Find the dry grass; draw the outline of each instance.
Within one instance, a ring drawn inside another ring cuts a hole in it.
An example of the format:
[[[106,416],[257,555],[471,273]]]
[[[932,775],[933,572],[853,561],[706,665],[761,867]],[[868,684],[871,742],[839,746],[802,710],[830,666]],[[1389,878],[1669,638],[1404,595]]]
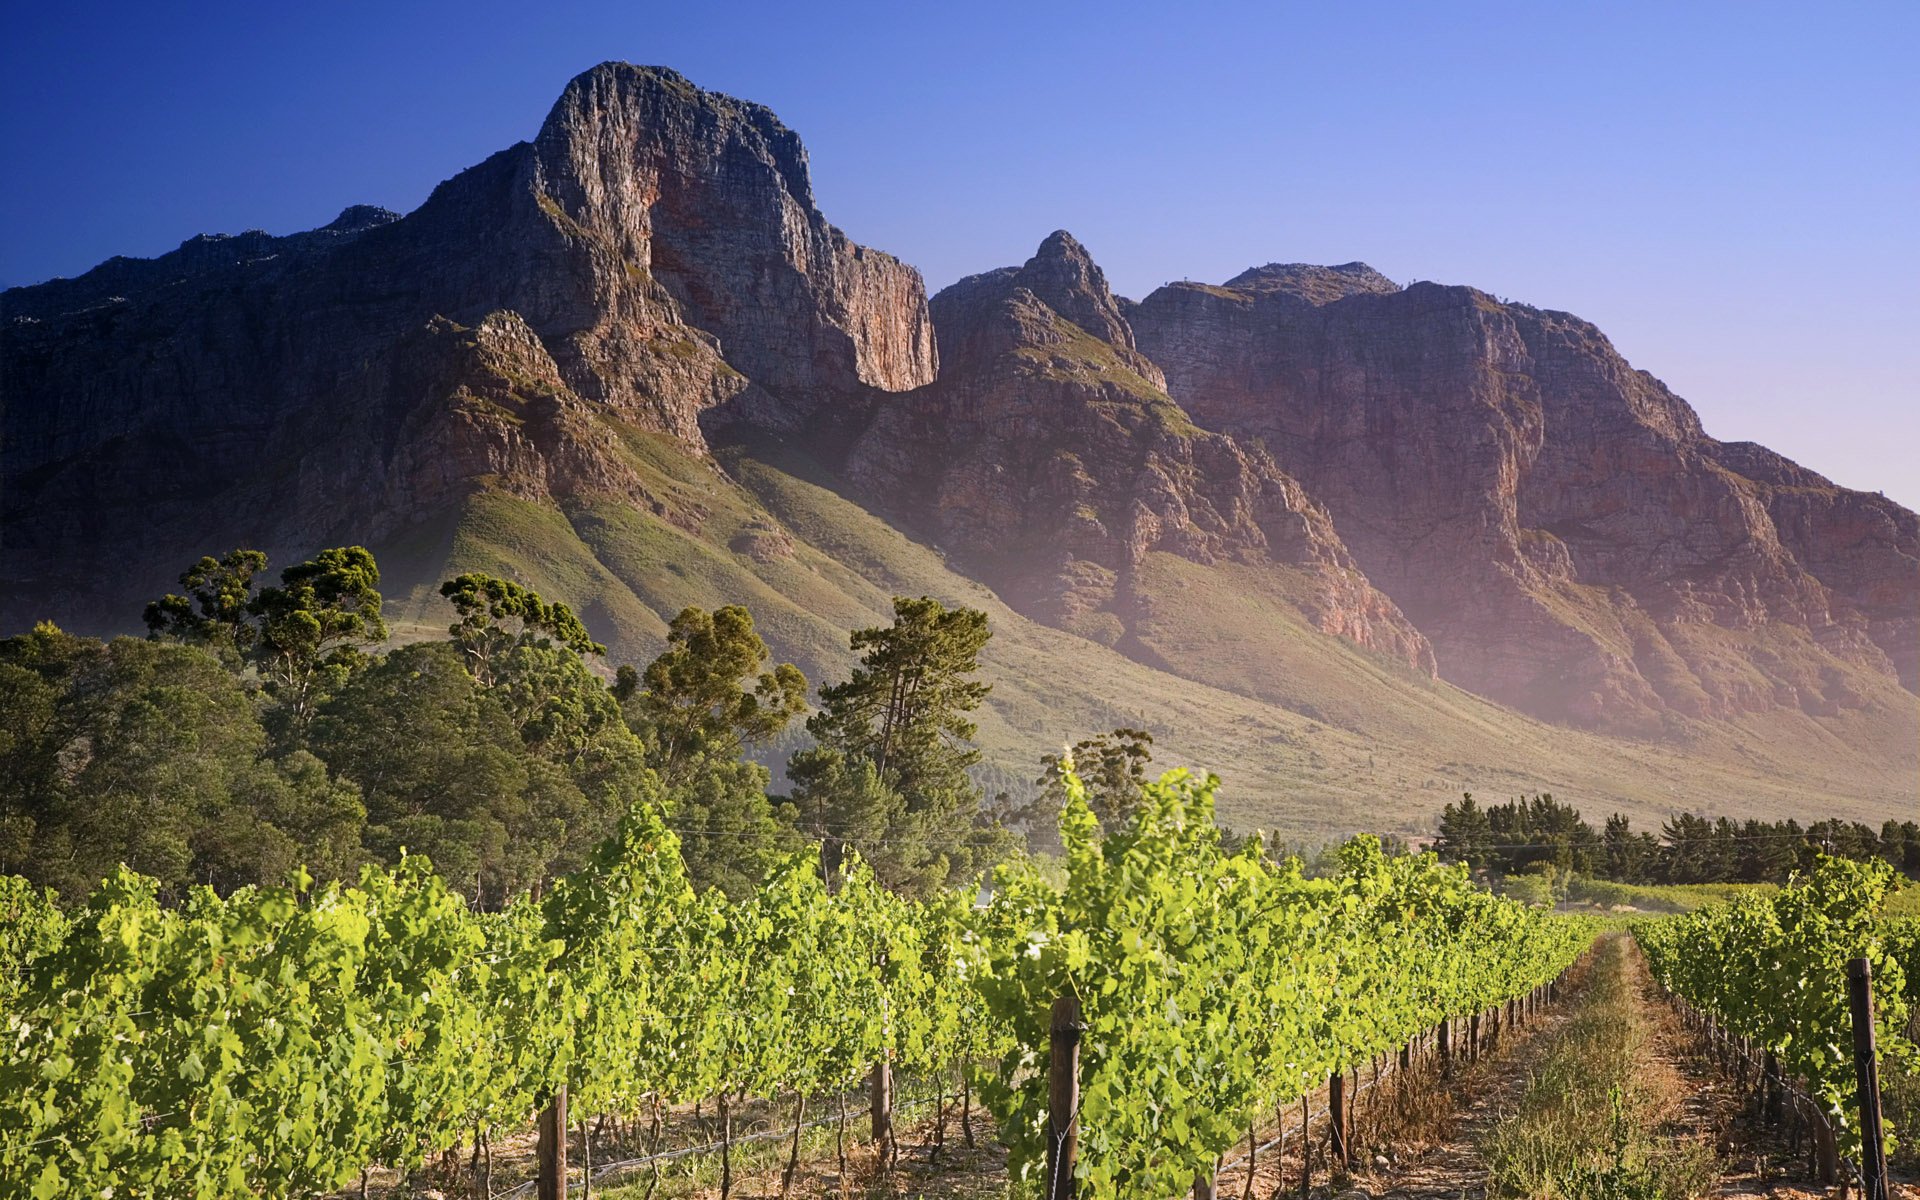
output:
[[[1493,1127],[1481,1144],[1494,1194],[1553,1200],[1684,1200],[1710,1193],[1718,1170],[1711,1144],[1701,1138],[1673,1136],[1683,1121],[1687,1082],[1671,1064],[1649,1052],[1657,1018],[1644,996],[1645,968],[1629,938],[1615,935],[1602,948],[1581,1005],[1532,1074],[1514,1110]]]

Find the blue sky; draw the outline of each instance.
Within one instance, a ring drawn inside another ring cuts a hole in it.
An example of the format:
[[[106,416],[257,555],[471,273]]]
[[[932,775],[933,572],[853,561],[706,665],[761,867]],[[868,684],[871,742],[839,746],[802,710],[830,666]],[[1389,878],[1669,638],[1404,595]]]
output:
[[[1693,401],[1716,437],[1760,440],[1841,482],[1920,502],[1920,72],[1920,4],[1444,3],[1065,4],[468,3],[13,6],[0,42],[0,286],[78,273],[111,254],[154,255],[199,232],[312,228],[353,202],[412,209],[438,181],[533,131],[569,77],[606,58],[672,65],[701,85],[770,104],[808,143],[821,207],[855,238],[915,262],[935,288],[963,274],[1024,259],[1049,230],[1065,226],[1086,242],[1121,292],[1138,296],[1169,279],[1221,280],[1256,262],[1365,260],[1394,278],[1460,282],[1595,320],[1627,355]]]

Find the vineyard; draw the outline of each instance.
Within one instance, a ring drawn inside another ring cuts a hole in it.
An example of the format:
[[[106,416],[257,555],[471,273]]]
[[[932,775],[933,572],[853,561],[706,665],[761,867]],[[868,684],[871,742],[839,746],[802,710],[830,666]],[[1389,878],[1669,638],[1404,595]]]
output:
[[[499,913],[474,913],[415,857],[394,870],[366,869],[355,886],[243,888],[224,898],[202,889],[179,908],[162,908],[151,883],[125,871],[108,880],[69,918],[24,886],[6,892],[6,1055],[0,1066],[0,1176],[7,1196],[133,1195],[167,1197],[313,1194],[348,1186],[369,1163],[416,1165],[456,1144],[475,1145],[554,1113],[638,1115],[667,1102],[735,1106],[750,1096],[795,1105],[859,1085],[877,1072],[969,1069],[1008,1146],[1014,1176],[1037,1181],[1047,1168],[1049,1015],[1062,997],[1076,999],[1082,1019],[1075,1177],[1086,1195],[1171,1196],[1207,1177],[1258,1115],[1434,1028],[1527,994],[1562,970],[1591,939],[1592,927],[1493,897],[1430,858],[1388,858],[1366,837],[1346,846],[1337,876],[1311,881],[1271,860],[1257,840],[1230,849],[1213,821],[1213,782],[1174,773],[1148,788],[1144,812],[1103,835],[1075,784],[1063,822],[1067,877],[1056,883],[1020,863],[1000,869],[987,890],[959,889],[916,903],[882,890],[858,863],[823,873],[817,854],[790,857],[751,896],[736,902],[688,885],[674,835],[649,807],[636,808],[584,869]]]
[[[1895,877],[1886,865],[1825,859],[1811,875],[1778,893],[1750,895],[1680,917],[1638,924],[1636,935],[1662,985],[1681,999],[1690,1017],[1713,1039],[1744,1082],[1750,1082],[1772,1121],[1790,1115],[1811,1136],[1823,1180],[1834,1181],[1841,1157],[1858,1166],[1872,1148],[1861,1123],[1857,1097],[1856,1020],[1845,963],[1863,961],[1870,988],[1875,1041],[1881,1062],[1909,1070],[1920,1065],[1920,1055],[1906,1033],[1920,980],[1920,922],[1878,918]]]

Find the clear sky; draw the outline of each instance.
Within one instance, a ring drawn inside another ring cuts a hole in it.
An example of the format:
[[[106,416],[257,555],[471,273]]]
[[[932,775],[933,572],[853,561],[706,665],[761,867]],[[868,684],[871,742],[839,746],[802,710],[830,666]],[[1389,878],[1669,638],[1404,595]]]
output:
[[[1057,226],[1081,237],[1123,293],[1139,296],[1168,279],[1220,280],[1262,261],[1367,262],[1394,278],[1459,282],[1595,320],[1629,358],[1691,399],[1716,437],[1759,440],[1844,483],[1920,504],[1920,4],[1594,3],[999,3],[724,3],[493,3],[10,4],[0,43],[0,286],[78,273],[111,254],[154,255],[201,231],[309,229],[360,201],[409,211],[442,179],[532,132],[569,77],[607,58],[670,65],[704,86],[770,104],[808,143],[821,208],[853,237],[916,263],[935,289],[965,273],[1022,260]]]

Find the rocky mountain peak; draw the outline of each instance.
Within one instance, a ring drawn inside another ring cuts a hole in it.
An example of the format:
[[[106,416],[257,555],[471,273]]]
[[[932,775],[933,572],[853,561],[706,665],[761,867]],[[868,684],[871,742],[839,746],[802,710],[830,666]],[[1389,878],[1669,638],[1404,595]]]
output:
[[[1271,263],[1246,270],[1229,280],[1223,287],[1259,294],[1282,293],[1295,296],[1317,305],[1359,294],[1387,294],[1401,290],[1399,285],[1365,263],[1356,261],[1333,266],[1298,263]]]
[[[391,223],[402,218],[400,214],[380,206],[359,204],[346,207],[334,221],[323,227],[321,232],[342,233],[351,233]]]
[[[1048,236],[1027,263],[966,277],[938,293],[929,303],[946,374],[972,375],[997,369],[994,363],[1012,354],[1021,357],[1027,365],[1057,372],[1100,375],[1127,391],[1164,399],[1166,381],[1160,369],[1137,350],[1132,329],[1099,266],[1072,235],[1061,229]]]
[[[662,289],[679,319],[716,337],[728,365],[758,388],[749,399],[770,395],[786,407],[783,421],[798,422],[820,404],[864,386],[903,391],[932,379],[935,353],[920,274],[892,257],[854,244],[815,208],[806,155],[798,136],[765,107],[700,89],[673,70],[607,62],[573,79],[554,106],[533,145],[527,184],[546,220],[593,262],[601,291]],[[758,407],[771,418],[778,405]]]
[[[1057,230],[1048,236],[1015,277],[1016,285],[1027,288],[1043,303],[1096,338],[1129,350],[1136,349],[1134,336],[1103,273],[1082,244],[1065,230]]]
[[[102,611],[120,611],[221,538],[285,554],[336,540],[368,541],[443,515],[474,489],[501,488],[526,498],[635,493],[617,461],[620,436],[664,435],[697,459],[708,453],[704,421],[798,428],[822,408],[932,381],[933,333],[920,274],[894,258],[854,243],[815,208],[801,141],[766,108],[700,89],[673,71],[614,63],[594,68],[570,82],[532,141],[512,145],[439,185],[423,206],[402,218],[371,205],[350,206],[326,228],[280,237],[258,232],[198,238],[155,260],[114,259],[81,278],[8,291],[0,300],[0,462],[9,557],[0,575],[0,621],[68,608],[59,599],[83,594]],[[104,532],[81,545],[74,523]]]

